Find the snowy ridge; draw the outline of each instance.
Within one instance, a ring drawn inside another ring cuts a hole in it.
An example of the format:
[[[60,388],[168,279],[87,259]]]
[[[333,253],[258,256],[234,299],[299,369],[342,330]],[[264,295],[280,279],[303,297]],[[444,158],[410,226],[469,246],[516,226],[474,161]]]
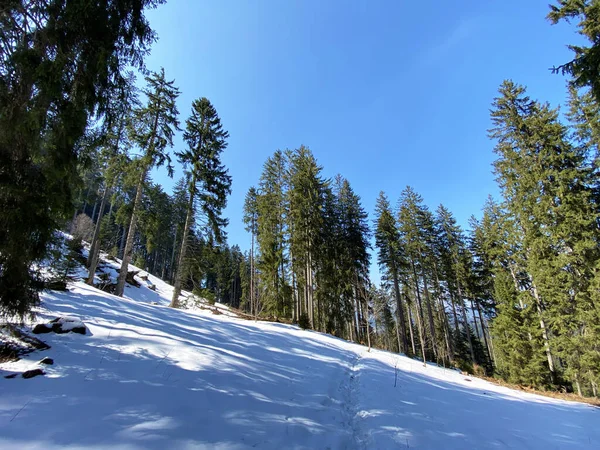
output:
[[[55,365],[44,367],[47,376],[30,379],[0,379],[0,448],[139,449],[234,449],[257,448],[381,449],[400,448],[449,449],[535,448],[588,449],[600,448],[600,411],[590,406],[519,392],[435,366],[424,367],[418,361],[379,350],[366,351],[365,347],[319,333],[301,330],[291,325],[250,321],[200,310],[176,310],[166,307],[172,291],[169,285],[150,275],[148,279],[157,289],[127,287],[126,298],[119,298],[78,282],[71,286],[71,292],[45,292],[39,322],[59,316],[79,317],[89,328],[89,335],[43,335],[43,339],[53,347],[48,351],[32,353],[19,362],[1,365],[7,371],[32,369],[43,356],[54,358]]]

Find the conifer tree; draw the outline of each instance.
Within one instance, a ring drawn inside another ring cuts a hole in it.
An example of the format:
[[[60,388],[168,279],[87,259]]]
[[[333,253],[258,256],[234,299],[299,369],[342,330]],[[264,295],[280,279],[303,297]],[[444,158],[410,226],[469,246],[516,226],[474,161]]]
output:
[[[144,185],[149,172],[155,165],[159,167],[166,163],[170,175],[172,175],[172,169],[170,165],[170,158],[167,148],[173,145],[173,136],[179,125],[176,101],[180,91],[174,86],[174,81],[167,81],[165,77],[164,68],[158,73],[152,73],[145,78],[148,85],[143,91],[147,98],[147,104],[134,110],[134,118],[131,130],[132,138],[143,151],[143,156],[136,161],[136,166],[138,173],[136,192],[128,228],[128,233],[116,290],[116,295],[121,296],[123,295],[137,224],[137,213],[141,205]]]
[[[106,117],[101,130],[103,135],[102,142],[102,147],[99,157],[102,166],[103,192],[93,237],[90,243],[90,249],[87,264],[89,272],[87,283],[93,285],[99,259],[100,243],[100,232],[106,204],[109,199],[113,185],[115,184],[126,161],[125,155],[132,145],[126,130],[130,127],[131,113],[132,109],[139,106],[134,74],[130,74],[121,88],[114,92],[110,102],[109,113]]]
[[[265,309],[268,313],[279,316],[284,316],[289,308],[291,288],[287,282],[287,257],[285,249],[286,232],[285,227],[287,206],[286,202],[288,162],[283,152],[278,150],[265,163],[259,186],[260,194],[257,199],[258,213],[258,230],[257,239],[260,250],[260,257],[257,264],[260,273],[261,299]]]
[[[526,96],[524,88],[506,80],[500,89],[500,95],[495,101],[492,116],[494,127],[489,134],[498,141],[495,150],[499,157],[494,166],[509,210],[522,232],[524,252],[530,287],[540,319],[550,373],[555,381],[558,369],[553,352],[560,354],[564,360],[572,360],[564,374],[574,383],[579,383],[582,375],[573,365],[573,355],[583,350],[576,343],[583,327],[587,325],[586,314],[594,310],[588,291],[588,286],[594,276],[593,264],[597,257],[597,230],[598,216],[591,201],[592,172],[585,164],[585,148],[574,146],[567,141],[567,128],[558,121],[558,111],[532,100]]]
[[[600,31],[599,6],[597,0],[558,0],[550,6],[550,11],[547,17],[554,25],[563,20],[568,22],[577,24],[578,32],[590,42],[591,46],[575,45],[568,45],[574,54],[573,59],[554,68],[552,71],[572,75],[574,84],[578,87],[590,87],[597,101],[600,101]]]
[[[290,249],[292,256],[293,272],[297,281],[298,303],[296,307],[298,316],[300,315],[300,309],[304,310],[308,315],[310,327],[314,329],[321,329],[322,321],[322,309],[318,298],[315,299],[315,288],[314,275],[318,258],[320,231],[323,225],[322,208],[324,200],[325,181],[320,176],[321,168],[308,148],[302,146],[290,154],[290,185],[288,194],[289,204],[289,211]],[[303,299],[304,307],[300,308],[300,299]]]
[[[408,353],[409,349],[404,312],[405,308],[401,298],[400,287],[400,272],[405,263],[402,259],[400,234],[388,200],[383,190],[379,195],[376,204],[375,233],[375,244],[378,250],[378,261],[379,265],[385,272],[392,283],[396,306],[397,319],[399,331],[399,338],[398,345],[401,352]]]
[[[221,160],[221,155],[227,146],[228,132],[224,130],[216,110],[209,100],[204,97],[192,103],[192,113],[186,124],[184,139],[188,146],[187,150],[177,153],[179,161],[185,166],[190,166],[189,197],[177,271],[170,307],[178,307],[182,284],[184,276],[184,266],[189,232],[195,221],[195,201],[199,210],[204,221],[202,225],[206,227],[217,243],[222,243],[227,220],[221,217],[222,211],[226,207],[227,197],[231,191],[231,179]]]
[[[73,212],[73,187],[77,185],[78,144],[84,133],[91,117],[101,118],[106,112],[110,92],[123,82],[122,67],[143,68],[143,59],[155,37],[144,15],[144,9],[159,4],[160,0],[111,0],[100,2],[74,0],[67,2],[35,2],[31,5],[20,2],[4,2],[0,21],[0,159],[0,307],[3,315],[26,316],[38,299],[38,291],[43,285],[40,278],[32,269],[32,264],[45,258],[54,232]]]
[[[250,270],[249,279],[248,297],[250,304],[250,314],[256,317],[257,313],[256,284],[255,274],[256,276],[255,264],[255,242],[258,229],[258,206],[257,202],[258,194],[256,189],[253,185],[249,189],[245,197],[243,216],[243,220],[246,225],[246,231],[251,232],[251,248],[249,256],[249,272]]]

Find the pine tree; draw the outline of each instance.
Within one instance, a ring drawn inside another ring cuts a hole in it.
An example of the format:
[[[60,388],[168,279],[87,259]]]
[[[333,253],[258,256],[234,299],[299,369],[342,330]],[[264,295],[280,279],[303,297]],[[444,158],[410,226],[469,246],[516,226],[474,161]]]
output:
[[[231,178],[221,161],[221,154],[227,146],[228,132],[224,130],[216,110],[209,100],[204,97],[193,102],[191,116],[186,122],[186,129],[184,135],[184,139],[188,146],[188,150],[177,153],[179,161],[185,166],[190,165],[189,198],[179,257],[178,270],[175,278],[174,291],[170,306],[178,307],[179,299],[183,278],[188,234],[195,221],[195,200],[203,220],[202,225],[208,229],[212,237],[220,244],[223,240],[224,233],[223,228],[227,225],[227,220],[221,217],[222,211],[226,206],[227,198],[231,191]]]
[[[403,251],[407,257],[407,272],[405,276],[405,285],[412,284],[416,305],[413,301],[409,305],[409,325],[412,326],[410,316],[410,307],[414,305],[414,309],[416,317],[423,363],[426,364],[426,353],[427,349],[426,342],[426,332],[423,317],[421,290],[419,278],[419,274],[423,269],[422,259],[426,251],[426,241],[421,228],[421,217],[424,212],[424,205],[421,196],[409,186],[402,191],[399,207],[398,216],[399,229],[401,233]]]
[[[406,328],[406,321],[404,315],[405,308],[401,298],[400,289],[400,272],[405,262],[402,258],[401,251],[401,243],[400,234],[388,200],[383,191],[379,195],[376,204],[375,233],[375,244],[378,250],[378,261],[380,268],[382,268],[392,283],[396,305],[397,320],[399,329],[398,344],[400,351],[406,354],[409,352],[408,340]]]
[[[260,257],[256,264],[260,274],[261,300],[267,313],[278,316],[284,316],[289,310],[291,289],[287,281],[287,277],[286,232],[285,228],[287,205],[286,199],[288,162],[283,152],[277,151],[265,163],[259,186],[260,194],[257,199],[258,213],[258,228],[257,239],[260,251]]]
[[[257,313],[256,285],[255,254],[255,242],[258,231],[258,205],[257,201],[258,195],[256,188],[252,186],[248,191],[245,198],[243,216],[243,220],[246,225],[246,231],[251,232],[251,248],[249,256],[250,265],[249,266],[249,278],[248,297],[250,305],[250,314],[256,317]]]
[[[116,290],[116,295],[121,296],[123,295],[136,229],[137,215],[142,199],[144,186],[148,173],[153,167],[162,165],[166,163],[170,175],[172,175],[172,169],[170,165],[170,157],[167,151],[167,147],[172,146],[174,131],[178,129],[178,111],[175,103],[180,91],[174,85],[174,81],[167,81],[165,77],[164,68],[158,73],[152,73],[145,78],[148,85],[143,91],[147,98],[147,104],[134,110],[134,118],[131,130],[132,138],[145,154],[136,163],[139,176],[129,224],[129,228]]]
[[[552,71],[572,75],[574,84],[578,87],[590,87],[596,100],[600,100],[600,43],[600,33],[599,6],[596,0],[557,0],[555,4],[550,5],[550,12],[547,17],[554,25],[563,20],[569,22],[576,22],[579,34],[585,37],[590,42],[592,46],[568,45],[574,54],[574,59],[555,68]]]
[[[492,116],[494,127],[489,134],[498,141],[495,150],[499,157],[494,164],[507,206],[523,236],[523,246],[530,287],[539,317],[551,376],[556,380],[555,352],[570,362],[564,374],[577,385],[582,375],[574,366],[573,355],[584,350],[576,343],[582,326],[587,324],[586,314],[594,310],[589,293],[589,284],[593,278],[597,251],[597,230],[598,216],[591,201],[592,172],[586,165],[585,148],[572,146],[567,139],[568,130],[558,120],[558,111],[532,100],[526,96],[524,88],[507,80],[500,88],[500,95],[495,101]]]
[[[153,7],[161,2],[154,0],[113,0],[92,3],[82,0],[66,2],[35,2],[31,5],[19,1],[4,3],[0,20],[0,180],[0,304],[2,315],[25,317],[38,299],[38,291],[43,285],[31,264],[40,261],[46,256],[54,231],[73,214],[74,187],[78,185],[77,166],[80,149],[77,145],[84,134],[91,117],[101,118],[106,113],[110,91],[123,84],[122,67],[143,68],[143,58],[155,37],[143,13],[145,7]]]
[[[368,320],[368,309],[367,304],[369,285],[369,279],[368,275],[370,259],[369,249],[371,248],[368,240],[370,232],[367,221],[368,215],[361,204],[360,198],[353,190],[348,180],[338,175],[335,181],[334,193],[337,198],[337,217],[339,221],[340,239],[342,243],[338,256],[339,262],[339,270],[336,276],[346,303],[350,301],[353,307],[353,316],[355,323],[357,341],[362,342],[365,334],[368,342],[370,338]]]
[[[130,125],[132,108],[139,106],[134,74],[130,74],[121,88],[113,92],[107,115],[101,129],[102,137],[102,147],[99,157],[102,166],[103,192],[93,237],[90,243],[90,249],[87,264],[89,271],[87,283],[93,285],[100,252],[100,234],[103,215],[113,187],[119,178],[122,167],[126,162],[126,158],[123,157],[131,147],[131,142],[128,138],[127,129]]]
[[[322,212],[326,185],[324,180],[320,177],[321,168],[308,148],[302,146],[290,155],[290,185],[288,193],[289,205],[288,229],[290,230],[290,251],[294,278],[297,282],[296,295],[295,316],[299,317],[303,310],[307,313],[311,329],[322,329],[322,310],[319,298],[315,298],[315,284],[314,280],[318,257],[320,234],[323,224]]]

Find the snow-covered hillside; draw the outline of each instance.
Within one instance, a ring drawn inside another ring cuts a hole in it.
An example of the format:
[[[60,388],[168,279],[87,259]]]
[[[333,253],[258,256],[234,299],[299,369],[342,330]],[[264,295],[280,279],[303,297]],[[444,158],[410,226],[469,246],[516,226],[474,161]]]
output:
[[[325,335],[275,323],[255,322],[212,312],[175,310],[167,307],[172,287],[153,277],[147,278],[157,289],[127,287],[125,300],[79,283],[72,285],[70,292],[45,292],[39,322],[59,316],[78,317],[88,326],[89,334],[48,334],[40,336],[52,349],[30,354],[20,361],[1,365],[4,374],[38,367],[37,362],[46,355],[54,359],[54,366],[44,366],[47,375],[29,379],[0,379],[0,449],[148,449],[204,448],[209,449],[280,448],[359,449],[419,448],[424,449],[600,449],[600,410],[587,405],[567,402],[515,391],[437,367],[423,367],[418,361],[353,344]]]

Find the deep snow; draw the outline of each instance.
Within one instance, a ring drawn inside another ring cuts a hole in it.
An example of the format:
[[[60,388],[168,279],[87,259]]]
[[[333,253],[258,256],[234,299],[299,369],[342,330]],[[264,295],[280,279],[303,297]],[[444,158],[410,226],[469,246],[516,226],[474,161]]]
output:
[[[418,361],[381,351],[373,350],[326,335],[276,323],[255,322],[199,310],[186,311],[167,308],[172,287],[150,275],[148,282],[158,289],[127,287],[124,300],[80,283],[72,284],[70,292],[45,292],[38,322],[43,322],[60,315],[80,318],[90,330],[87,336],[69,334],[40,336],[53,347],[48,351],[32,353],[19,362],[0,365],[3,374],[38,367],[37,361],[48,355],[56,364],[43,367],[47,375],[30,379],[0,379],[0,449],[107,449],[167,449],[188,448],[227,449],[257,448],[384,449],[398,448],[445,449],[600,449],[600,410],[587,405],[562,401],[515,391],[438,367],[424,367]]]

